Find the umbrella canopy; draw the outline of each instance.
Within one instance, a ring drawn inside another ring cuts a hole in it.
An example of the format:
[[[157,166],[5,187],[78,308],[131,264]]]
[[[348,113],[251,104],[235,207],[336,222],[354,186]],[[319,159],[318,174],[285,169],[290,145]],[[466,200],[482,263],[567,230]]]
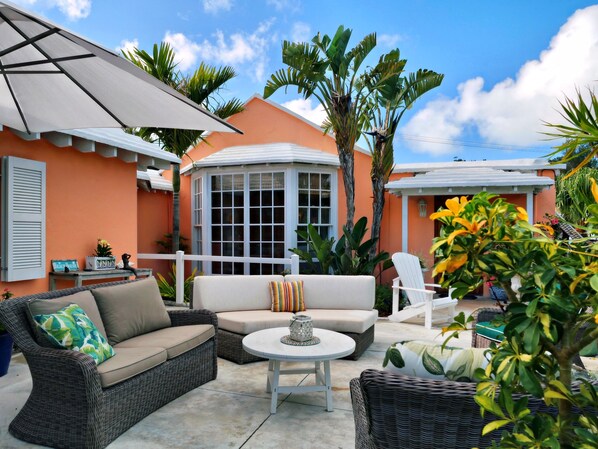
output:
[[[240,131],[164,84],[115,53],[33,14],[6,2],[0,2],[0,124],[28,133],[78,128],[141,127],[153,127],[234,132]]]

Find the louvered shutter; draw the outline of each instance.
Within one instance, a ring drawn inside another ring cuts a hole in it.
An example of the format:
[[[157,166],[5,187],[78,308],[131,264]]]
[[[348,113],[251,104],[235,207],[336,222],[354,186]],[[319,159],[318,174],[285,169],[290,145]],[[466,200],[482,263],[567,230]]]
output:
[[[45,242],[46,210],[46,168],[45,163],[8,156],[4,156],[2,162],[2,281],[15,281],[42,278],[46,277],[46,246]]]

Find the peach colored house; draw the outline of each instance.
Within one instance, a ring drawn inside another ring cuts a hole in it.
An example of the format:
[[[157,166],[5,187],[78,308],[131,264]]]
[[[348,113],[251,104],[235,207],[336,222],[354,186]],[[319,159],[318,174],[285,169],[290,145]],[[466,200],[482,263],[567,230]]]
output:
[[[208,143],[201,143],[189,152],[190,159],[183,160],[181,190],[181,233],[191,237],[193,254],[265,257],[289,257],[289,248],[304,246],[294,231],[313,223],[324,237],[338,237],[346,218],[344,192],[335,142],[331,136],[323,134],[321,128],[278,104],[255,95],[247,101],[245,111],[230,118],[230,123],[243,131],[244,135],[213,133],[208,136]],[[563,166],[551,166],[545,160],[521,159],[508,161],[475,161],[397,165],[387,187],[387,199],[381,233],[380,248],[389,252],[406,251],[425,257],[430,265],[433,261],[429,253],[431,241],[438,231],[428,216],[449,198],[458,195],[469,195],[485,190],[495,192],[528,209],[531,220],[540,219],[546,213],[554,213],[554,173]],[[371,224],[371,207],[370,156],[367,150],[355,148],[356,219],[365,215]],[[200,266],[205,273],[257,274],[282,271],[283,267],[270,264],[219,262]],[[395,275],[388,270],[384,280],[388,281]]]
[[[117,258],[125,252],[130,253],[133,261],[137,263],[138,228],[145,229],[153,225],[143,217],[138,218],[138,205],[137,173],[146,171],[147,167],[169,168],[171,162],[179,162],[178,158],[134,136],[126,134],[121,129],[93,129],[27,134],[5,128],[0,130],[0,155],[2,159],[2,178],[0,184],[2,195],[2,265],[0,289],[8,288],[17,295],[30,294],[49,290],[48,274],[51,270],[51,259],[77,259],[80,268],[85,268],[85,256],[93,254],[98,237],[109,241]],[[57,288],[72,287],[71,283],[58,283]]]

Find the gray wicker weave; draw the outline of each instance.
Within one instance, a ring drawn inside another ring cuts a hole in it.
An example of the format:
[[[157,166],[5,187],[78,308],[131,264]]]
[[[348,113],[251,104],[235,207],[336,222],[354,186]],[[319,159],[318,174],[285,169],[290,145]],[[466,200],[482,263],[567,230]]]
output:
[[[242,346],[242,339],[246,336],[221,329],[218,329],[218,357],[232,361],[238,364],[242,364],[264,360],[264,359],[250,354],[245,351]],[[370,346],[374,339],[374,324],[362,334],[352,333],[343,333],[355,341],[356,347],[353,353],[344,359],[356,360],[361,356],[366,349]]]
[[[502,429],[481,437],[481,430],[487,422],[494,420],[491,414],[486,413],[485,418],[481,418],[479,406],[473,400],[477,385],[473,383],[433,380],[407,376],[391,372],[368,369],[361,373],[360,377],[351,380],[350,385],[356,433],[355,440],[357,449],[391,448],[404,449],[457,449],[490,446],[492,439],[499,437]],[[495,308],[481,308],[474,313],[475,321],[491,321],[502,310]],[[556,409],[547,407],[541,399],[529,397],[528,407],[534,412],[548,412],[556,414]],[[489,347],[490,341],[478,335],[474,330],[472,338],[472,347]],[[578,356],[573,362],[583,367],[581,360]],[[598,381],[593,384],[598,387]]]
[[[485,424],[496,419],[488,412],[482,419],[479,406],[472,400],[477,388],[475,383],[432,380],[406,376],[395,373],[368,369],[361,373],[360,377],[351,380],[350,385],[356,432],[356,449],[390,448],[403,449],[459,449],[477,447],[489,447],[492,439],[498,439],[503,428],[490,433],[482,438],[481,431]],[[554,407],[548,408],[541,398],[528,397],[528,406],[533,414],[540,412],[556,414],[558,410]],[[594,386],[598,388],[598,382],[593,382]],[[578,385],[574,385],[574,389],[578,391]]]
[[[28,400],[9,427],[10,433],[18,439],[51,447],[102,449],[132,426],[157,409],[185,393],[215,378],[217,374],[216,337],[183,354],[132,378],[106,389],[102,388],[96,366],[91,356],[78,352],[40,347],[35,341],[26,314],[26,302],[35,298],[54,298],[86,290],[135,281],[123,281],[55,291],[13,299],[0,303],[0,320],[6,327],[25,356],[32,376],[33,388]],[[197,324],[213,324],[217,329],[217,319],[214,313],[204,310],[183,310],[169,312],[173,326]]]

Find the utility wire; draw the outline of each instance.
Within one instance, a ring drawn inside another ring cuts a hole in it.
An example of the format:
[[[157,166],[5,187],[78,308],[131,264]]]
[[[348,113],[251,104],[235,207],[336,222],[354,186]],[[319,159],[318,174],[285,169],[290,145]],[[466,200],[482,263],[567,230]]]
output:
[[[476,148],[483,148],[492,150],[509,151],[516,151],[537,153],[546,154],[550,152],[550,148],[543,149],[518,145],[504,145],[489,143],[457,140],[437,137],[432,137],[413,135],[399,134],[400,138],[404,140],[415,141],[434,144],[471,147]]]

